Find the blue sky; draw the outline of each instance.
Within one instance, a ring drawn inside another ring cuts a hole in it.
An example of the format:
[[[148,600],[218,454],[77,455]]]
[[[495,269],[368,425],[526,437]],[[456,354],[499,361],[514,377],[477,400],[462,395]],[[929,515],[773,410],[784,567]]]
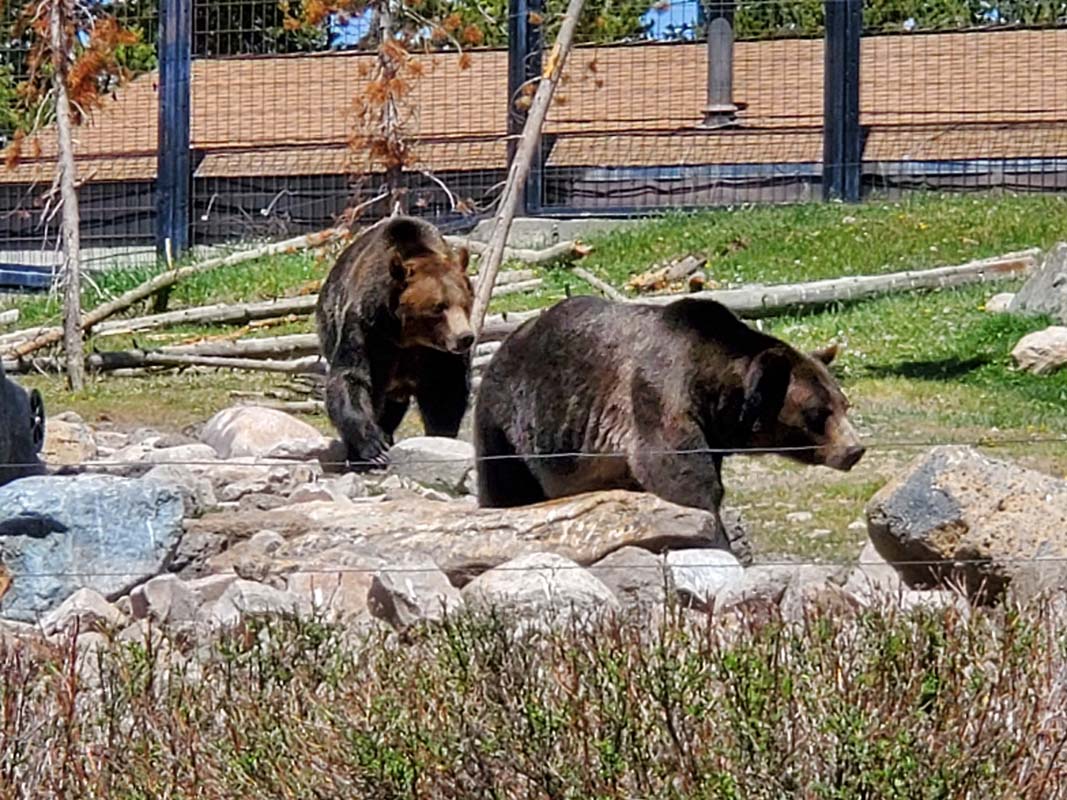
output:
[[[649,27],[648,38],[655,39],[692,39],[697,20],[698,0],[680,0],[673,2],[657,2],[642,17],[642,21]],[[370,25],[370,12],[343,20],[336,16],[330,20],[331,47],[342,48],[355,46],[368,32]]]

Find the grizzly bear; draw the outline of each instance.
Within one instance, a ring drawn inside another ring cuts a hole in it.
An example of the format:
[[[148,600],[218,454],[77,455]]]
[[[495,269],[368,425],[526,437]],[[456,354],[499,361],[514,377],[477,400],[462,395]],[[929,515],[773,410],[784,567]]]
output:
[[[45,434],[45,412],[43,400],[36,389],[28,392],[6,377],[3,367],[0,362],[0,486],[22,477],[45,474],[46,470],[38,457],[43,445]]]
[[[453,251],[433,225],[412,217],[398,216],[382,221],[363,232],[342,252],[324,282],[317,301],[316,319],[321,351],[328,365],[325,393],[328,416],[344,441],[348,465],[355,470],[385,465],[394,433],[415,397],[427,435],[456,438],[470,399],[470,349],[475,339],[469,319],[474,295],[467,272],[469,253],[466,247]]]
[[[685,298],[663,306],[613,302],[589,296],[566,299],[518,328],[501,344],[484,373],[473,412],[479,503],[487,507],[517,506],[593,490],[622,489],[650,492],[675,503],[705,509],[718,516],[723,494],[720,472],[724,454],[755,449],[848,471],[865,452],[845,414],[849,405],[827,368],[837,351],[833,347],[806,356],[780,340],[749,327],[724,306],[708,299]]]

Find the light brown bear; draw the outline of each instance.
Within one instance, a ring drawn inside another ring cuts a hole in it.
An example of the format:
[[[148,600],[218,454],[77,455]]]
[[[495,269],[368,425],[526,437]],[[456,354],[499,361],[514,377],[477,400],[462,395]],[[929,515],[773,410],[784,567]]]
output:
[[[469,322],[474,293],[467,272],[469,253],[464,247],[453,251],[433,225],[415,218],[397,215],[366,230],[342,252],[322,286],[317,303],[316,318],[321,350],[329,366],[326,388],[326,406],[329,417],[344,441],[348,461],[355,469],[385,465],[395,431],[415,397],[427,435],[455,437],[468,406],[470,390],[470,350],[475,338]]]

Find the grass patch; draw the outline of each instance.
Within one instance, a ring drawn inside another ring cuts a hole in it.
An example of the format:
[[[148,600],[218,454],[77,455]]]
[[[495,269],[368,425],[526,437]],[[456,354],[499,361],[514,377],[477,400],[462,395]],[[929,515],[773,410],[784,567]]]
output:
[[[338,630],[315,623],[257,622],[187,657],[180,644],[115,643],[87,656],[88,667],[78,676],[68,644],[45,653],[0,649],[0,681],[8,708],[0,750],[0,786],[6,796],[125,797],[598,798],[895,799],[973,797],[1059,797],[1067,787],[1061,719],[1065,639],[1036,609],[1001,613],[873,610],[853,615],[814,607],[794,626],[773,615],[765,622],[671,612],[662,627],[624,619],[516,636],[512,622],[500,615],[455,617],[432,629],[413,631],[403,645],[378,635],[356,644]]]

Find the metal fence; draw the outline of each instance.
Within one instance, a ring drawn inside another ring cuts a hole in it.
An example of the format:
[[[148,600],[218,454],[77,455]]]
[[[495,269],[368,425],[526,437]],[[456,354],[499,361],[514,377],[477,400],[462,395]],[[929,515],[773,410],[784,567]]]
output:
[[[929,189],[1063,190],[1067,182],[1067,0],[590,0],[523,196],[528,215],[631,215],[678,208],[839,198],[857,201],[871,193]],[[372,3],[359,13],[308,14],[311,0],[132,0],[107,6],[146,41],[125,56],[138,74],[77,132],[84,242],[90,263],[122,251],[154,260],[166,241],[174,254],[192,246],[283,236],[324,228],[355,206],[368,218],[382,214],[398,196],[410,213],[427,215],[446,228],[469,225],[494,209],[535,79],[540,74],[563,2],[552,0],[485,0],[455,3]],[[0,166],[0,264],[54,263],[58,230],[48,217],[55,144],[47,127],[12,165]],[[396,113],[406,147],[404,169],[385,171],[366,132],[366,86],[377,63],[376,38],[382,6],[407,25],[414,53],[400,76],[406,93]],[[19,75],[25,42],[8,39],[0,72],[0,105]],[[0,136],[10,133],[12,123],[0,114]]]

